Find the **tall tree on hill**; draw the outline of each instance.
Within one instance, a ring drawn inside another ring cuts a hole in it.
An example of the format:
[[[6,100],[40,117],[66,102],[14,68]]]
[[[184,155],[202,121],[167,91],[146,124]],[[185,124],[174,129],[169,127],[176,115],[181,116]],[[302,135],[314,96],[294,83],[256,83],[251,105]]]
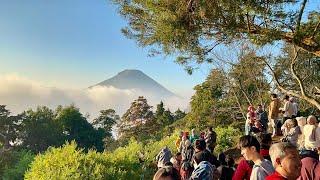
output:
[[[115,110],[111,109],[107,109],[105,110],[101,110],[99,116],[93,120],[93,126],[97,128],[97,129],[101,128],[105,130],[106,136],[112,137],[112,129],[114,125],[120,121],[120,119],[119,115],[116,114]]]
[[[65,139],[64,135],[61,129],[55,120],[55,115],[53,111],[47,107],[43,106],[44,107],[38,107],[35,111],[31,109],[25,112],[25,117],[22,123],[24,135],[22,139],[22,146],[36,153],[42,152],[46,150],[50,146],[59,146],[63,144]]]
[[[126,139],[132,137],[139,139],[147,137],[151,134],[152,134],[156,125],[155,119],[152,110],[152,106],[148,105],[147,101],[143,96],[139,96],[138,99],[137,99],[132,102],[130,107],[122,117],[121,120],[118,125],[118,129],[119,137],[122,139]]]
[[[191,112],[187,115],[188,123],[192,124],[189,126],[196,126],[201,129],[205,128],[209,124],[214,124],[213,110],[220,108],[221,101],[225,95],[226,91],[226,75],[222,71],[217,69],[213,69],[209,75],[203,83],[196,86],[194,88],[196,92],[192,97],[190,102],[191,106]],[[225,122],[219,122],[223,124],[227,123],[227,119],[225,119]]]
[[[175,121],[183,118],[187,115],[186,114],[183,110],[182,112],[179,108],[174,112],[174,119]]]
[[[157,107],[154,117],[155,115],[155,118],[158,124],[164,127],[165,126],[170,124],[173,123],[174,119],[174,118],[170,110],[169,109],[165,110],[163,102],[161,101],[157,106]]]
[[[61,107],[57,109],[57,115],[55,120],[59,125],[66,138],[66,140],[70,141],[75,140],[77,143],[79,147],[84,148],[87,150],[91,148],[95,148],[99,151],[103,151],[103,139],[105,135],[104,131],[96,130],[79,111],[80,110],[73,105],[65,107]]]
[[[101,110],[99,116],[93,120],[93,126],[100,131],[103,131],[105,135],[104,140],[103,138],[104,144],[104,148],[108,150],[112,149],[114,144],[115,144],[115,140],[112,135],[112,130],[114,125],[120,121],[120,119],[119,115],[116,114],[115,110],[111,109],[107,109],[105,110]]]
[[[20,137],[21,139],[21,123],[23,119],[23,117],[21,114],[19,115],[14,116],[10,115],[10,111],[8,109],[7,110],[5,105],[0,105],[0,153],[11,149],[9,148],[12,148],[12,143],[16,142]]]
[[[255,52],[249,49],[243,55],[239,57],[239,62],[233,66],[229,74],[229,78],[231,79],[231,85],[230,83],[231,88],[236,89],[233,94],[239,99],[243,100],[238,102],[246,109],[247,106],[252,105],[262,104],[266,104],[265,99],[269,99],[268,90],[270,90],[270,86],[267,80],[266,75],[266,66],[263,60],[261,60],[261,57],[257,56]]]

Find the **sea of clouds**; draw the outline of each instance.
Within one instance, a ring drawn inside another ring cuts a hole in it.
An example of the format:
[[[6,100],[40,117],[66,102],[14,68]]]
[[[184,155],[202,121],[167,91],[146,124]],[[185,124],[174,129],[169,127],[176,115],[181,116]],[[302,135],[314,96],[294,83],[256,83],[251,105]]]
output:
[[[96,117],[100,110],[111,108],[116,110],[116,111],[120,116],[129,108],[131,103],[141,95],[146,97],[149,104],[155,107],[162,99],[166,107],[173,111],[179,108],[182,110],[187,110],[192,92],[186,93],[182,96],[163,99],[161,97],[157,97],[153,94],[147,94],[139,90],[131,89],[119,89],[112,87],[95,86],[91,88],[77,89],[70,89],[54,87],[47,87],[36,81],[14,74],[8,75],[0,75],[0,104],[7,105],[7,108],[14,114],[23,112],[25,110],[30,109],[34,109],[38,106],[47,106],[54,109],[59,105],[66,105],[75,104],[83,114],[89,114],[91,119]]]

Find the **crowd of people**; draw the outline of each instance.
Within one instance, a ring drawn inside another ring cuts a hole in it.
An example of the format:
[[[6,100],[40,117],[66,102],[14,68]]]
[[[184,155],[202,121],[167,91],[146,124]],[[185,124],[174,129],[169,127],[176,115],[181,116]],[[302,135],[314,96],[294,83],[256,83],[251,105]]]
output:
[[[316,180],[320,180],[320,165],[319,161],[320,143],[320,124],[315,116],[311,115],[308,117],[299,117],[298,106],[294,98],[285,95],[283,106],[276,94],[272,94],[272,100],[266,113],[263,106],[259,105],[256,111],[253,106],[249,106],[245,128],[245,135],[241,137],[238,143],[242,157],[238,159],[237,165],[232,157],[223,153],[219,154],[217,158],[213,152],[216,145],[217,136],[212,127],[208,127],[207,131],[197,134],[193,128],[190,136],[188,132],[181,132],[179,137],[176,142],[177,152],[173,157],[168,147],[163,148],[156,158],[158,164],[158,170],[154,176],[154,180],[166,179],[179,180],[195,180],[193,179],[213,180],[217,179],[224,180],[287,180]],[[273,143],[273,136],[281,136],[282,138],[277,142]]]

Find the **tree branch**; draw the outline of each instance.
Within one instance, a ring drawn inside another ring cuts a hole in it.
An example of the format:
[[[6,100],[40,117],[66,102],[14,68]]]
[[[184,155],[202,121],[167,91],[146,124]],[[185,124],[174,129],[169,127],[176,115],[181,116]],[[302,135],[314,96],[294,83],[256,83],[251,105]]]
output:
[[[295,46],[294,48],[294,54],[295,54],[293,58],[291,60],[290,70],[294,78],[295,78],[299,85],[301,93],[304,96],[306,96],[305,89],[303,84],[300,78],[297,74],[295,70],[295,65],[300,49],[301,48],[297,49]]]
[[[303,0],[302,4],[301,5],[299,13],[297,18],[297,22],[296,33],[299,31],[302,17],[305,7],[305,6],[307,2],[307,0]]]
[[[276,84],[280,91],[286,94],[297,97],[298,98],[306,100],[306,101],[315,106],[320,110],[320,102],[315,99],[310,97],[306,95],[301,95],[295,92],[285,89],[280,83],[274,71],[269,63],[264,59],[262,59],[267,66],[271,72],[274,79],[276,83]]]
[[[315,28],[311,37],[311,39],[314,39],[314,37],[317,31],[320,26],[320,19],[319,21]]]

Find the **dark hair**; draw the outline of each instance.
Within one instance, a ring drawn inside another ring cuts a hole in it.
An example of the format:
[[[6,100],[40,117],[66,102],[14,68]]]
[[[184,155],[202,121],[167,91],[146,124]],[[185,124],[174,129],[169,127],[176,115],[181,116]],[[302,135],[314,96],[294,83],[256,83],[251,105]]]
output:
[[[249,135],[244,135],[246,136],[242,136],[239,141],[239,146],[240,148],[253,147],[251,146],[255,147],[257,152],[260,152],[260,144],[257,139],[253,136]]]
[[[294,127],[297,127],[298,125],[298,121],[294,118],[293,117],[292,122]]]
[[[277,98],[277,94],[273,94],[275,93],[271,94],[272,99],[273,98]]]
[[[289,100],[289,96],[287,95],[285,95],[284,99],[287,100]]]
[[[172,164],[170,161],[167,162],[163,165],[168,166],[173,166],[173,162]]]
[[[258,138],[261,146],[267,146],[265,145],[269,146],[270,144],[271,142],[272,144],[272,135],[269,133],[261,133],[259,137]]]
[[[207,128],[209,131],[213,131],[213,127],[212,126],[208,126]]]
[[[198,150],[202,151],[206,149],[206,144],[205,140],[201,139],[196,139],[198,140],[195,140],[194,144],[196,149],[200,149]]]
[[[177,152],[175,156],[177,157],[181,155],[181,152]]]
[[[226,158],[226,160],[227,166],[232,167],[235,165],[235,161],[231,156],[227,155]]]
[[[226,165],[227,164],[226,159],[226,157],[224,153],[223,152],[219,154],[218,155],[218,160],[222,165]]]
[[[209,154],[204,152],[205,151],[199,151],[201,152],[197,152],[194,156],[194,159],[196,162],[198,164],[203,161],[209,161]]]
[[[176,169],[171,166],[165,166],[161,168],[155,173],[155,174],[153,178],[153,180],[161,180],[163,178],[167,177],[171,177],[172,180],[180,180],[181,178],[179,173]]]

